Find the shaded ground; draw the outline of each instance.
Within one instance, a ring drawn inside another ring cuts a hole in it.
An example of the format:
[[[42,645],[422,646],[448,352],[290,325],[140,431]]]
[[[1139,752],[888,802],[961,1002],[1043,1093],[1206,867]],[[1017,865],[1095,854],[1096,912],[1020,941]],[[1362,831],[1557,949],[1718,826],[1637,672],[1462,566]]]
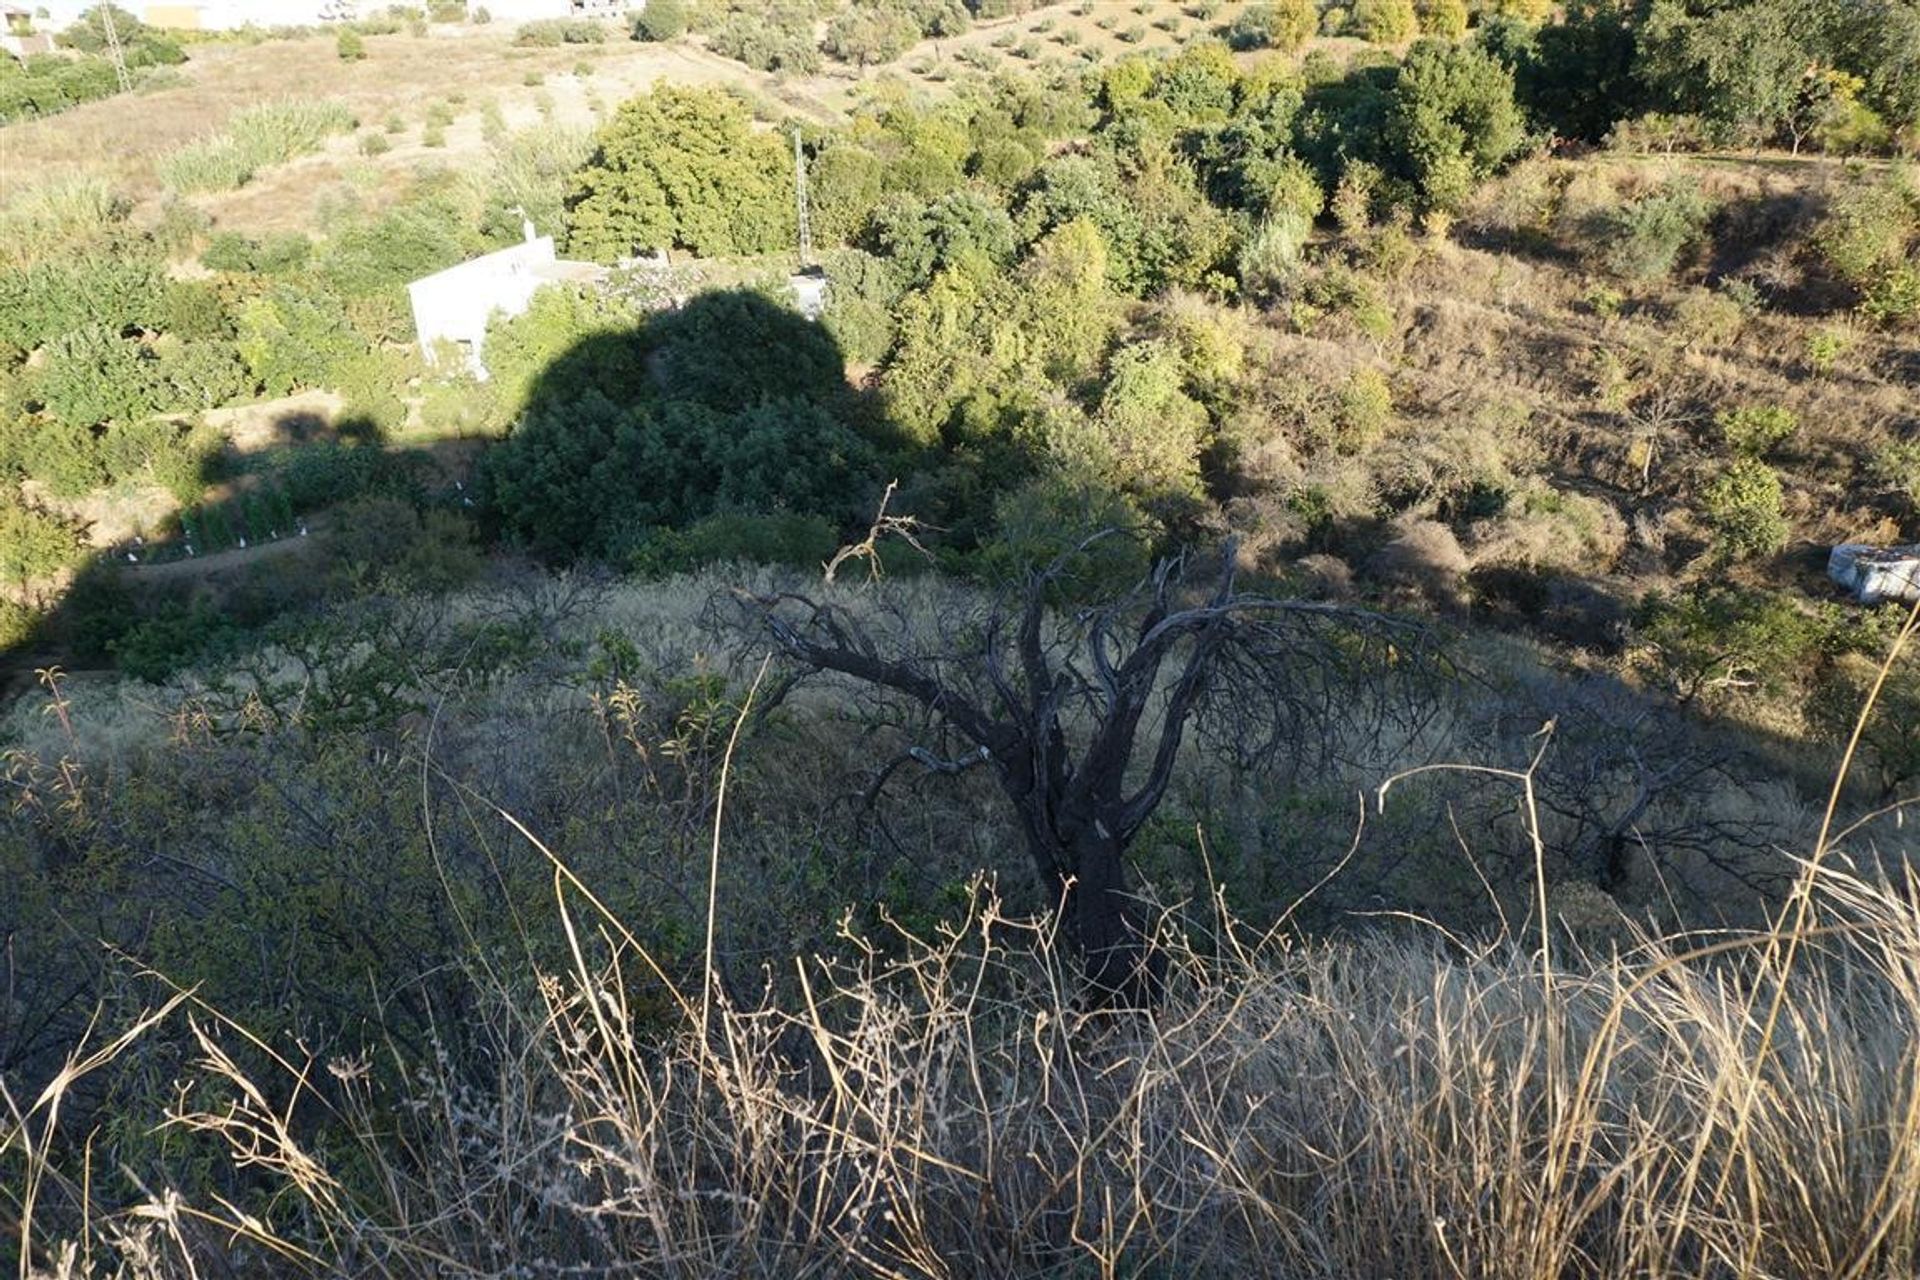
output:
[[[315,540],[324,533],[327,522],[324,517],[317,516],[306,522],[308,537],[291,536],[207,555],[150,564],[126,565],[123,571],[143,583],[151,584],[202,579],[227,571],[266,561],[290,559],[304,555],[317,545]]]

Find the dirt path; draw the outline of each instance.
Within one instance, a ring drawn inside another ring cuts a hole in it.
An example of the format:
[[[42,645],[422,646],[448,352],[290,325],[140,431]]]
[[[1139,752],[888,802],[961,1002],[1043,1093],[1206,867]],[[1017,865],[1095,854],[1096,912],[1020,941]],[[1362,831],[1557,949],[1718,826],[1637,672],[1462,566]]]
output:
[[[211,554],[147,564],[123,564],[123,571],[145,584],[210,577],[231,569],[296,557],[311,550],[320,531],[319,521],[310,521],[308,537],[291,536],[242,548],[234,548]]]

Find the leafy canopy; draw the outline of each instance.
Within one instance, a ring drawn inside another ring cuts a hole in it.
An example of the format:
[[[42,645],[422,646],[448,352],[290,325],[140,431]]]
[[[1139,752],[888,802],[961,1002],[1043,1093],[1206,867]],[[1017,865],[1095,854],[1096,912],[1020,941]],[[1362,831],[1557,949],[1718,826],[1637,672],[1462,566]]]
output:
[[[597,260],[613,261],[640,250],[672,247],[706,256],[763,253],[789,246],[793,242],[795,223],[790,156],[778,136],[754,131],[746,108],[736,99],[718,91],[662,85],[625,103],[598,136],[594,155],[576,175],[567,211],[569,249]]]

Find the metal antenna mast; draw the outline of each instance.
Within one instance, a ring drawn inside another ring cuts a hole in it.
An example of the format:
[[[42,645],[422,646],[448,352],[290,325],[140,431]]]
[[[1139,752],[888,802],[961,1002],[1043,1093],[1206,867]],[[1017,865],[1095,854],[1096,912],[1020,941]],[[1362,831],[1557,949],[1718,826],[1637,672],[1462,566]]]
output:
[[[804,269],[812,265],[812,253],[808,185],[800,128],[796,127],[793,134],[796,181],[796,200],[799,254],[800,266]]]
[[[109,58],[114,68],[120,91],[124,93],[132,91],[132,84],[116,25],[112,3],[108,0],[98,6],[103,28],[105,42]]]

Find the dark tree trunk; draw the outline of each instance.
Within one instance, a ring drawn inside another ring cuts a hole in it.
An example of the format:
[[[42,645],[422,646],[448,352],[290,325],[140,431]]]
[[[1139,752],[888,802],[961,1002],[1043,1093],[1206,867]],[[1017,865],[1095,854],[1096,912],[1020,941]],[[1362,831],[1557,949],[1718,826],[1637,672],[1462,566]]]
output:
[[[1128,883],[1122,843],[1096,819],[1078,828],[1061,860],[1069,878],[1061,882],[1068,943],[1078,952],[1091,997],[1099,1006],[1149,1008],[1158,1001],[1166,961],[1153,945],[1139,904]]]
[[[1092,823],[1073,843],[1075,882],[1068,895],[1068,907],[1091,993],[1102,1005],[1146,1008],[1158,1003],[1166,963],[1147,934],[1139,902],[1127,884],[1127,869],[1120,844],[1098,823]]]

